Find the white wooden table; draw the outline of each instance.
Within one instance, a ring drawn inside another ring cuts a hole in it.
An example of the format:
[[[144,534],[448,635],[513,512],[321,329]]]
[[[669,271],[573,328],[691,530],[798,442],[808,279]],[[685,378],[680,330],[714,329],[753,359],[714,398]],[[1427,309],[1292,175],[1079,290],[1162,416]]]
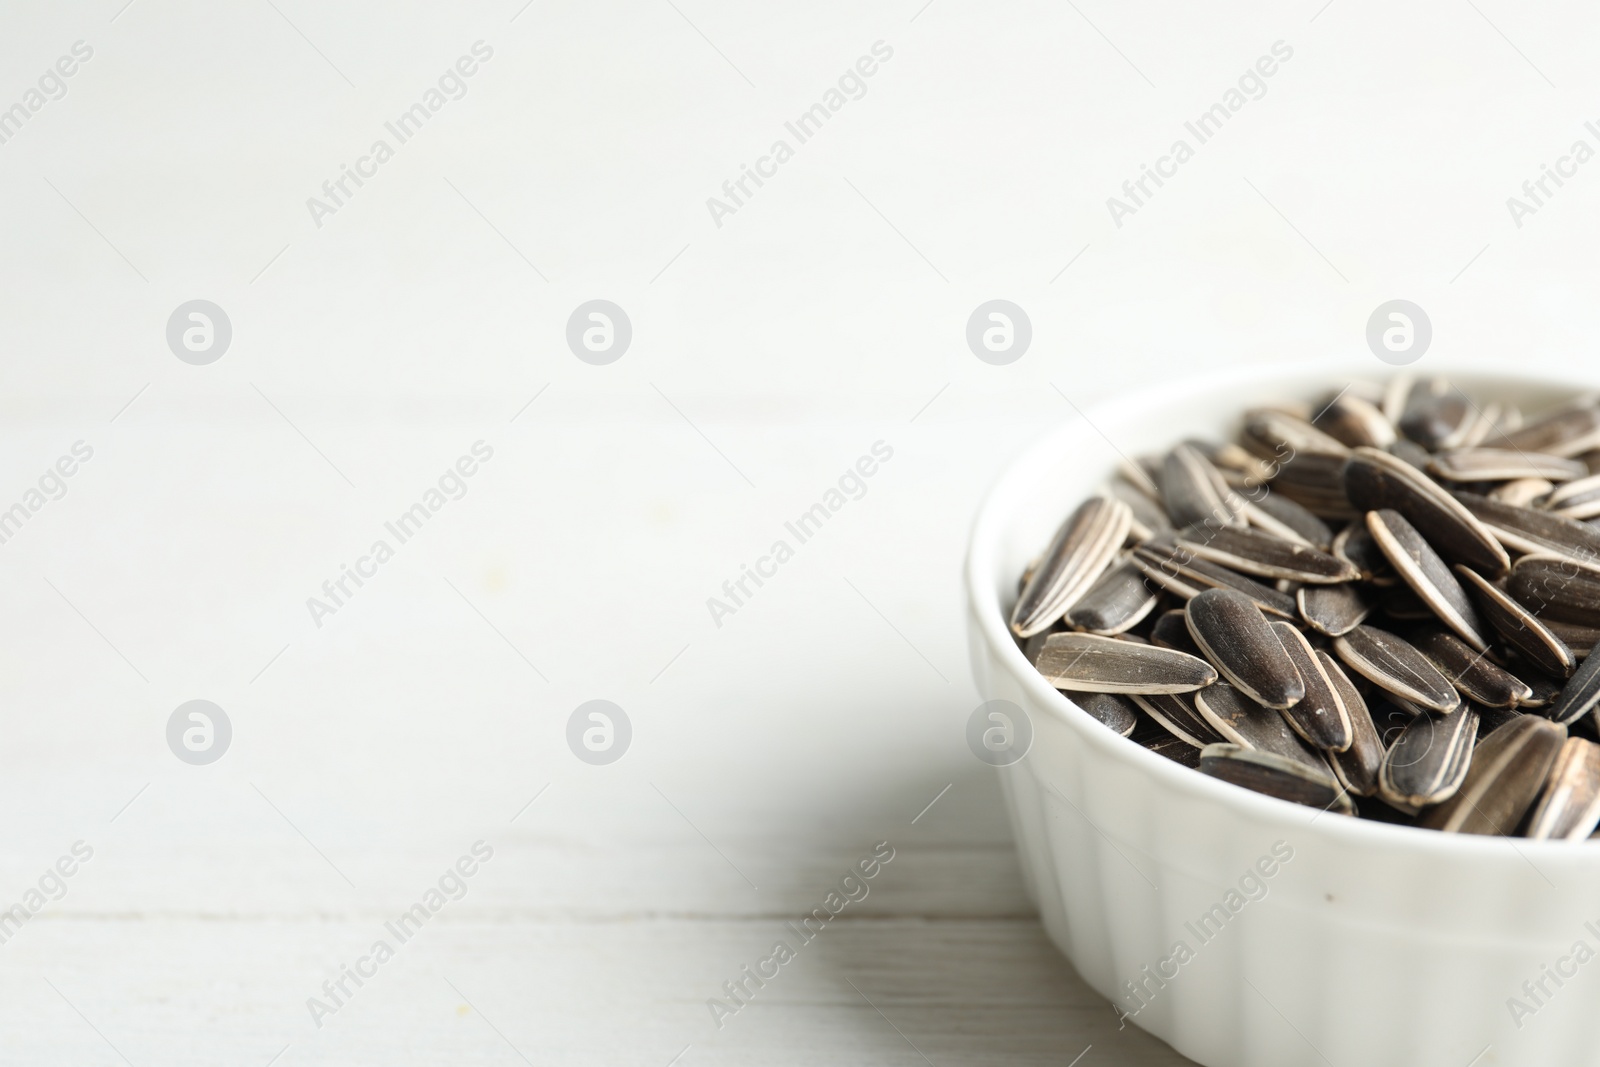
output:
[[[0,515],[19,502],[28,515],[0,544],[0,908],[66,887],[0,942],[0,1062],[93,1064],[594,1063],[1170,1064],[1181,1059],[1117,1019],[1050,947],[1024,897],[995,778],[965,750],[961,729],[973,705],[958,580],[965,531],[983,489],[1016,448],[1099,397],[1184,370],[1358,350],[1371,307],[1400,294],[1429,309],[1438,358],[1558,364],[1595,337],[1594,196],[1586,173],[1517,228],[1504,199],[1582,132],[1587,12],[1252,5],[818,4],[772,9],[683,0],[588,5],[500,0],[434,5],[33,0],[0,11],[0,108],[24,108],[0,149]],[[1269,87],[1119,228],[1105,203],[1280,38],[1296,50]],[[720,1030],[707,1006],[881,840],[896,859]],[[881,440],[894,457],[719,626],[707,606]],[[963,339],[971,309],[995,297],[1017,301],[1032,318],[1032,348],[1009,367],[980,363]],[[580,363],[563,339],[573,309],[594,298],[617,302],[633,322],[632,347],[609,367]],[[591,767],[566,746],[567,717],[594,698],[625,708],[634,738],[620,762]],[[234,736],[218,762],[193,767],[167,747],[168,717],[195,698],[224,708]],[[200,298],[225,309],[233,340],[209,366],[179,361],[164,336],[173,309]],[[480,840],[494,855],[403,945],[386,930]],[[403,544],[386,530],[481,440],[494,455]],[[795,153],[717,219],[706,204],[788,136]],[[386,127],[442,83],[451,95],[403,145]],[[848,95],[804,144],[786,126],[842,85]],[[306,604],[350,565],[369,573],[318,620]],[[350,966],[370,973],[318,1021],[307,1004]],[[329,215],[306,206],[348,167],[369,168]],[[39,480],[80,441],[94,453],[59,487]],[[439,80],[481,41],[494,52],[459,83]],[[46,873],[81,840],[94,854],[59,883]],[[363,162],[381,137],[398,142],[381,166]],[[840,78],[878,54],[863,90]],[[361,962],[386,937],[394,958]],[[394,557],[362,561],[386,537]]]

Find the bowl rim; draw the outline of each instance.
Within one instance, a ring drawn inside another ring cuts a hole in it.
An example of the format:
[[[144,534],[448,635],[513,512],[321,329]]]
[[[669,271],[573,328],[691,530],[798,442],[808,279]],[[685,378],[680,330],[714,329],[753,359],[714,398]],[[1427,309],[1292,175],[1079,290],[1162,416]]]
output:
[[[1383,380],[1412,368],[1387,368],[1374,372],[1369,362],[1345,359],[1285,363],[1273,368],[1249,365],[1186,375],[1157,384],[1115,392],[1078,412],[1079,417],[1052,430],[1022,448],[1005,463],[982,500],[972,524],[963,576],[971,625],[976,624],[990,656],[1008,672],[1034,702],[1062,724],[1097,757],[1121,762],[1177,793],[1301,835],[1314,834],[1336,845],[1449,859],[1524,864],[1530,851],[1547,861],[1592,871],[1600,867],[1600,846],[1585,849],[1581,843],[1443,832],[1337,815],[1323,820],[1315,809],[1251,791],[1178,764],[1108,730],[1051,685],[1029,664],[1011,635],[999,596],[1000,548],[1008,520],[1019,506],[1018,484],[1028,471],[1057,456],[1074,442],[1087,438],[1101,440],[1120,452],[1099,427],[1119,423],[1139,409],[1166,408],[1190,394],[1235,385],[1257,386],[1281,380],[1289,390],[1322,376],[1332,383],[1347,376]],[[1596,384],[1578,368],[1574,374],[1506,370],[1503,364],[1453,361],[1446,367],[1431,366],[1424,373],[1448,373],[1465,380],[1527,388],[1579,390]]]

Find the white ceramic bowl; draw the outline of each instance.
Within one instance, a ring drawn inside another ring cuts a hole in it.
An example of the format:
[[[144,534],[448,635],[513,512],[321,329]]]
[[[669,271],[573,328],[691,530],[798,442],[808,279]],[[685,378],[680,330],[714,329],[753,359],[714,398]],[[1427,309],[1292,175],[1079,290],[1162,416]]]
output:
[[[1561,1067],[1600,1063],[1600,928],[1600,843],[1553,843],[1439,833],[1325,814],[1235,787],[1162,758],[1104,728],[1041,678],[1025,660],[1004,624],[1020,573],[1071,509],[1104,482],[1120,456],[1165,449],[1185,435],[1228,436],[1245,406],[1283,397],[1310,399],[1355,377],[1380,377],[1365,365],[1216,373],[1143,391],[1100,405],[1030,449],[1007,468],[974,522],[966,576],[974,673],[984,698],[1010,700],[1028,712],[1035,735],[1027,757],[1000,771],[1028,888],[1050,937],[1090,985],[1147,1030],[1207,1067],[1458,1067],[1515,1064]],[[1476,398],[1511,400],[1532,411],[1572,393],[1581,385],[1483,373],[1450,374]]]

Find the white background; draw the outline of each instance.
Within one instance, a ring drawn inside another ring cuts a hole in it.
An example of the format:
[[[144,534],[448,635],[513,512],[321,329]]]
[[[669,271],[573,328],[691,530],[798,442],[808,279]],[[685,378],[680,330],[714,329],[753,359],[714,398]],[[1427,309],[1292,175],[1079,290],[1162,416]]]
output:
[[[19,1063],[771,1063],[1064,1063],[1175,1063],[1179,1058],[1116,1020],[1052,951],[1023,896],[995,781],[961,739],[972,707],[958,582],[963,536],[984,487],[1019,446],[1103,396],[1205,368],[1363,354],[1367,315],[1396,296],[1424,306],[1436,331],[1424,370],[1470,361],[1572,369],[1593,359],[1597,161],[1517,228],[1505,203],[1600,117],[1592,9],[1500,3],[975,4],[967,0],[736,6],[697,0],[425,4],[111,1],[11,4],[0,15],[0,109],[81,39],[95,55],[0,151],[0,509],[81,439],[95,456],[0,551],[0,901],[13,902],[79,838],[96,850],[67,891],[0,948],[0,1060]],[[704,1004],[881,839],[897,850],[871,891],[719,1032]],[[496,854],[452,905],[319,1029],[305,1003],[479,838]],[[348,605],[316,627],[305,603],[480,438],[495,457]],[[705,603],[879,439],[895,456],[742,610],[715,627]],[[425,128],[319,229],[305,205],[479,39],[495,53]],[[1138,213],[1115,226],[1105,204],[1280,39],[1294,56]],[[881,39],[894,56],[739,212],[716,225],[705,205]],[[993,297],[1016,301],[1032,318],[1033,346],[1009,367],[980,363],[963,339],[968,314]],[[594,697],[626,708],[635,740],[620,763],[590,768],[565,747],[567,715]],[[167,716],[194,697],[226,708],[235,738],[220,763],[191,768],[166,748]],[[566,349],[567,316],[594,297],[626,308],[635,336],[622,360],[595,368]],[[180,363],[164,341],[172,309],[200,297],[227,310],[233,345],[211,366]]]

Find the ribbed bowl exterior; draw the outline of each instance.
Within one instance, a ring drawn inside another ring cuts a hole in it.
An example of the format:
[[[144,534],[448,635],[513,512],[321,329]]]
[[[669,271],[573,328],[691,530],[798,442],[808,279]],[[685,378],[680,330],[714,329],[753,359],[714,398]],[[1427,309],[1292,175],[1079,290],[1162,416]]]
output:
[[[1222,436],[1243,407],[1271,399],[1331,394],[1351,379],[1351,366],[1204,376],[1105,404],[1028,451],[1006,471],[979,513],[966,568],[974,674],[984,698],[1011,700],[1027,713],[1035,735],[1027,757],[999,772],[1028,887],[1049,936],[1091,986],[1143,1028],[1207,1067],[1459,1067],[1512,1064],[1564,1067],[1600,1063],[1600,842],[1571,844],[1443,834],[1357,820],[1277,801],[1201,775],[1113,735],[1037,676],[1006,631],[1004,618],[1022,568],[1072,507],[1102,484],[1118,457],[1104,439],[1128,455],[1164,448],[1186,435]],[[1471,393],[1537,408],[1581,386],[1487,373],[1452,374]]]

